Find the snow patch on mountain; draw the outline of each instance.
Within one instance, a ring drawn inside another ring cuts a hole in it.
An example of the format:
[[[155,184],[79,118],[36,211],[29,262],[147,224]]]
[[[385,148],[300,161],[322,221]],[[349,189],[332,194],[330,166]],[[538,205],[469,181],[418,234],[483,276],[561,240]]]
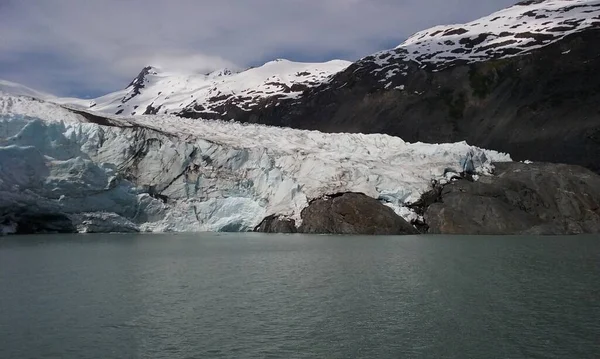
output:
[[[472,147],[465,143],[439,144],[407,143],[401,139],[385,135],[334,134],[216,121],[192,120],[169,116],[100,117],[84,112],[76,113],[60,106],[28,98],[2,95],[0,99],[0,224],[4,232],[12,231],[22,218],[52,218],[57,221],[69,220],[76,231],[250,231],[268,215],[280,215],[300,221],[300,213],[312,199],[341,192],[361,192],[384,202],[409,219],[415,215],[404,207],[419,198],[422,193],[430,189],[432,180],[445,181],[445,173],[472,170],[484,176],[491,171],[493,161],[510,161],[509,155]]]
[[[472,62],[485,60],[499,56],[515,56],[548,45],[574,33],[593,27],[600,28],[600,0],[551,0],[539,1],[531,0],[522,2],[466,24],[438,26],[416,33],[396,48],[406,51],[407,55],[415,61],[435,63],[459,60]]]
[[[403,78],[408,75],[410,67],[415,64],[419,67],[437,71],[457,65],[522,55],[534,50],[547,46],[573,34],[593,28],[600,29],[600,0],[531,0],[519,2],[515,5],[468,23],[462,24],[438,26],[416,33],[394,49],[382,51],[358,61],[356,71],[366,68],[379,79],[385,89],[399,83],[394,89],[403,90]]]

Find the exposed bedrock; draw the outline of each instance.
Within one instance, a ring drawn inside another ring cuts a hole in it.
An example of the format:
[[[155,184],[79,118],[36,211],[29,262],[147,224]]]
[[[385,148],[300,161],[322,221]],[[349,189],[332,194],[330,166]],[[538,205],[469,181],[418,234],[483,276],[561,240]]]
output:
[[[530,164],[520,163],[497,163],[495,176],[484,176],[475,182],[460,180],[447,185],[439,191],[434,203],[428,206],[424,212],[425,221],[429,227],[429,233],[440,234],[565,234],[600,233],[600,176],[582,167],[570,165],[541,163]],[[427,196],[436,198],[435,191]]]
[[[270,233],[298,233],[294,220],[283,217],[277,216],[267,216],[254,230],[255,232]]]
[[[309,206],[302,211],[302,224],[299,228],[299,232],[303,233],[324,234],[356,234],[379,235],[395,235],[418,234],[416,229],[392,210],[375,199],[359,193],[346,193],[327,197],[312,201]]]

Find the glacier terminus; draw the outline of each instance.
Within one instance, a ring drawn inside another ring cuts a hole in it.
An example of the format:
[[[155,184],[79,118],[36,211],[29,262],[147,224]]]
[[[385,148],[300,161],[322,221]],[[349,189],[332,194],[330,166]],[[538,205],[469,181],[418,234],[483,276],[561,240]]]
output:
[[[401,139],[386,135],[334,134],[229,122],[185,119],[168,115],[136,116],[102,116],[28,97],[3,94],[0,99],[0,221],[4,233],[16,232],[20,222],[31,226],[44,222],[45,230],[63,230],[70,228],[78,232],[113,232],[136,231],[164,232],[217,231],[252,231],[266,216],[281,216],[301,223],[301,212],[312,200],[337,193],[359,192],[379,200],[407,220],[416,220],[417,214],[405,207],[431,188],[433,181],[447,181],[448,174],[470,171],[477,175],[489,174],[495,161],[510,161],[509,155],[470,146],[466,143],[442,144],[407,143]]]

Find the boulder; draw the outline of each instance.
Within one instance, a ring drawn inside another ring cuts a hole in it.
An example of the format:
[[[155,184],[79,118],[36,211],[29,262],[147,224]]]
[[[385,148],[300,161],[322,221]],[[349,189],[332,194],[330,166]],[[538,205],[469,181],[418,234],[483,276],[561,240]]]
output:
[[[354,234],[377,235],[400,235],[419,234],[416,229],[387,206],[372,198],[360,193],[344,193],[339,195],[329,196],[312,201],[309,206],[301,212],[302,224],[299,229],[301,233],[324,234]]]
[[[297,233],[297,229],[294,220],[283,217],[273,215],[265,218],[254,230],[255,232],[270,233]]]

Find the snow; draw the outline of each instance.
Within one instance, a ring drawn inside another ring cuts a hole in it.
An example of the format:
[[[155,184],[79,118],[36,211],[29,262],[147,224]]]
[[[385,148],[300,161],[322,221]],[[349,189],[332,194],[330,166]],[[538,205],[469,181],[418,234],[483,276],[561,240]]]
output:
[[[250,231],[268,215],[280,215],[300,222],[300,213],[312,199],[342,192],[362,192],[385,203],[407,219],[415,219],[416,215],[405,206],[431,188],[432,180],[442,181],[446,172],[470,169],[483,176],[490,173],[493,161],[510,161],[508,155],[473,147],[464,142],[452,144],[408,143],[398,138],[385,135],[333,134],[228,122],[184,119],[167,115],[145,116],[109,116],[105,126],[93,123],[61,106],[24,97],[0,95],[0,222],[3,231],[10,231],[21,211],[37,214],[58,213],[66,215],[79,231]]]
[[[206,74],[198,74],[171,72],[148,66],[126,89],[109,94],[93,100],[58,99],[53,102],[64,104],[71,104],[109,114],[142,115],[150,106],[162,114],[176,114],[185,109],[192,112],[225,114],[222,108],[225,104],[233,104],[243,110],[249,111],[260,100],[268,97],[295,98],[302,93],[304,87],[308,88],[323,83],[332,75],[348,67],[351,62],[336,60],[323,63],[301,63],[280,59],[240,72],[235,72],[225,69]]]
[[[474,62],[487,60],[492,58],[517,56],[548,45],[572,34],[600,26],[600,0],[546,0],[523,2],[468,23],[461,24],[437,26],[414,34],[395,49],[383,51],[363,59],[373,62],[380,68],[374,71],[380,71],[398,60],[413,61],[421,66],[434,65],[437,69],[452,65],[458,62]]]
[[[30,88],[20,84],[0,79],[0,93],[10,94],[20,96],[24,96],[36,98],[41,99],[49,99],[55,97],[51,95],[40,91],[38,91]]]

